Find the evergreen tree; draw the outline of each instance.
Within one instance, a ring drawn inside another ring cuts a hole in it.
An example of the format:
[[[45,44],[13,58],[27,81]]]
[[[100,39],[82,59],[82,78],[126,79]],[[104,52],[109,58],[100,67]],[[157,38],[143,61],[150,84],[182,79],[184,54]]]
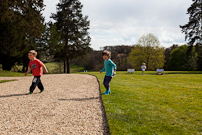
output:
[[[1,49],[0,54],[0,63],[2,63],[4,71],[5,70],[10,70],[12,67],[17,62],[19,63],[23,61],[23,66],[28,66],[27,57],[27,51],[30,49],[36,49],[36,46],[32,43],[34,43],[35,38],[40,38],[41,34],[43,30],[43,23],[44,19],[41,12],[43,11],[44,3],[43,5],[43,0],[15,0],[9,1],[11,0],[7,0],[5,1],[1,1],[0,6],[0,45]]]
[[[180,29],[181,27],[183,33],[185,33],[185,39],[189,41],[189,45],[190,43],[192,47],[195,43],[199,43],[202,44],[202,0],[192,0],[193,2],[193,4],[189,7],[187,11],[188,11],[187,14],[190,14],[189,21],[188,23],[183,26],[180,26]]]
[[[45,30],[43,34],[42,35],[41,43],[42,47],[44,50],[48,50],[49,55],[54,55],[54,57],[55,61],[59,62],[63,62],[61,61],[65,59],[63,58],[64,54],[64,43],[61,36],[61,33],[57,31],[57,28],[56,23],[55,23],[50,22],[46,24]]]
[[[61,32],[62,41],[64,42],[64,48],[63,46],[64,54],[64,72],[70,73],[70,60],[78,56],[81,56],[87,53],[89,49],[90,43],[90,39],[88,31],[89,29],[90,21],[88,21],[88,16],[83,16],[82,13],[82,9],[83,5],[78,1],[80,0],[60,0],[60,4],[57,4],[57,13],[52,15],[51,17],[56,21],[58,31]]]

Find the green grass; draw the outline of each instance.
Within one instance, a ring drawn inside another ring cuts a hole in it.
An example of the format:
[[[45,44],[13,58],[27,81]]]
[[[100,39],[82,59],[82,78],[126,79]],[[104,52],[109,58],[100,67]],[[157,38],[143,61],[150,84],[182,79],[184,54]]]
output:
[[[17,81],[15,80],[0,80],[0,83],[10,82],[13,81]]]
[[[14,72],[8,71],[4,71],[0,70],[0,77],[20,77],[24,76],[24,73]],[[31,74],[28,74],[29,77]]]
[[[166,75],[151,75],[156,72],[146,72],[146,75],[142,76],[140,71],[136,71],[136,74],[126,74],[126,72],[119,72],[114,79],[113,77],[111,84],[111,88],[112,94],[108,96],[104,95],[102,96],[107,116],[110,132],[113,135],[135,135],[133,134],[142,135],[188,135],[192,134],[194,135],[198,135],[202,134],[202,74],[193,74],[194,72],[184,72],[187,74],[182,74],[183,72],[178,73],[176,72],[166,72],[165,71]],[[101,84],[101,91],[104,92],[105,90],[102,84],[103,79],[105,75],[95,72],[91,72],[88,74],[92,74],[97,76]]]
[[[60,73],[60,69],[58,63],[45,63],[46,66],[49,71],[49,73]],[[85,70],[84,69],[84,68],[79,66],[73,65],[71,65],[70,70],[71,73],[77,73],[77,72]],[[63,73],[64,68],[62,63],[60,63],[61,67],[61,72]]]

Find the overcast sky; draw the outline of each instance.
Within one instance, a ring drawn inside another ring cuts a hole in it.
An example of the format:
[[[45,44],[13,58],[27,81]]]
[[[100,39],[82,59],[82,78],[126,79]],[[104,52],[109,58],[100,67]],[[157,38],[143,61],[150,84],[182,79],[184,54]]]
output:
[[[92,39],[91,42],[91,47],[97,50],[104,46],[109,45],[132,45],[137,43],[139,38],[144,34],[152,33],[158,37],[160,42],[161,42],[161,46],[168,47],[174,44],[185,44],[185,37],[184,33],[181,33],[181,28],[180,30],[179,25],[183,25],[187,23],[189,16],[185,13],[187,13],[187,8],[191,6],[192,0],[80,0],[83,5],[83,14],[89,16],[90,24],[90,35]],[[51,20],[50,17],[51,13],[56,13],[56,5],[60,0],[44,0],[46,6],[44,11],[45,21],[47,22]]]

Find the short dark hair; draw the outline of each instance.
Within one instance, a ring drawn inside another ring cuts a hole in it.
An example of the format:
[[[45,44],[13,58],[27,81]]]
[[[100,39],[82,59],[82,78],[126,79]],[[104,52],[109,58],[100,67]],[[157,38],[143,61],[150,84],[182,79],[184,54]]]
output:
[[[106,55],[107,57],[111,58],[111,52],[106,50],[102,52],[102,56]]]

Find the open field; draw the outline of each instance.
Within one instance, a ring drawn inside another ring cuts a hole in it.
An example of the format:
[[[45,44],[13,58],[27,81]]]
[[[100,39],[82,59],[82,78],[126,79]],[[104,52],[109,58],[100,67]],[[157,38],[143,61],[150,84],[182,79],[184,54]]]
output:
[[[112,80],[111,84],[111,88],[112,94],[108,96],[102,96],[108,121],[111,135],[127,135],[131,134],[146,135],[191,135],[189,134],[198,135],[202,135],[202,76],[201,72],[166,72],[165,71],[166,75],[151,75],[156,72],[146,72],[146,75],[142,76],[140,71],[138,71],[134,74],[128,74],[125,72],[117,72],[116,77]],[[96,75],[100,81],[101,85],[102,92],[106,91],[105,90],[102,84],[103,79],[104,75],[97,72],[92,72],[88,74]]]

